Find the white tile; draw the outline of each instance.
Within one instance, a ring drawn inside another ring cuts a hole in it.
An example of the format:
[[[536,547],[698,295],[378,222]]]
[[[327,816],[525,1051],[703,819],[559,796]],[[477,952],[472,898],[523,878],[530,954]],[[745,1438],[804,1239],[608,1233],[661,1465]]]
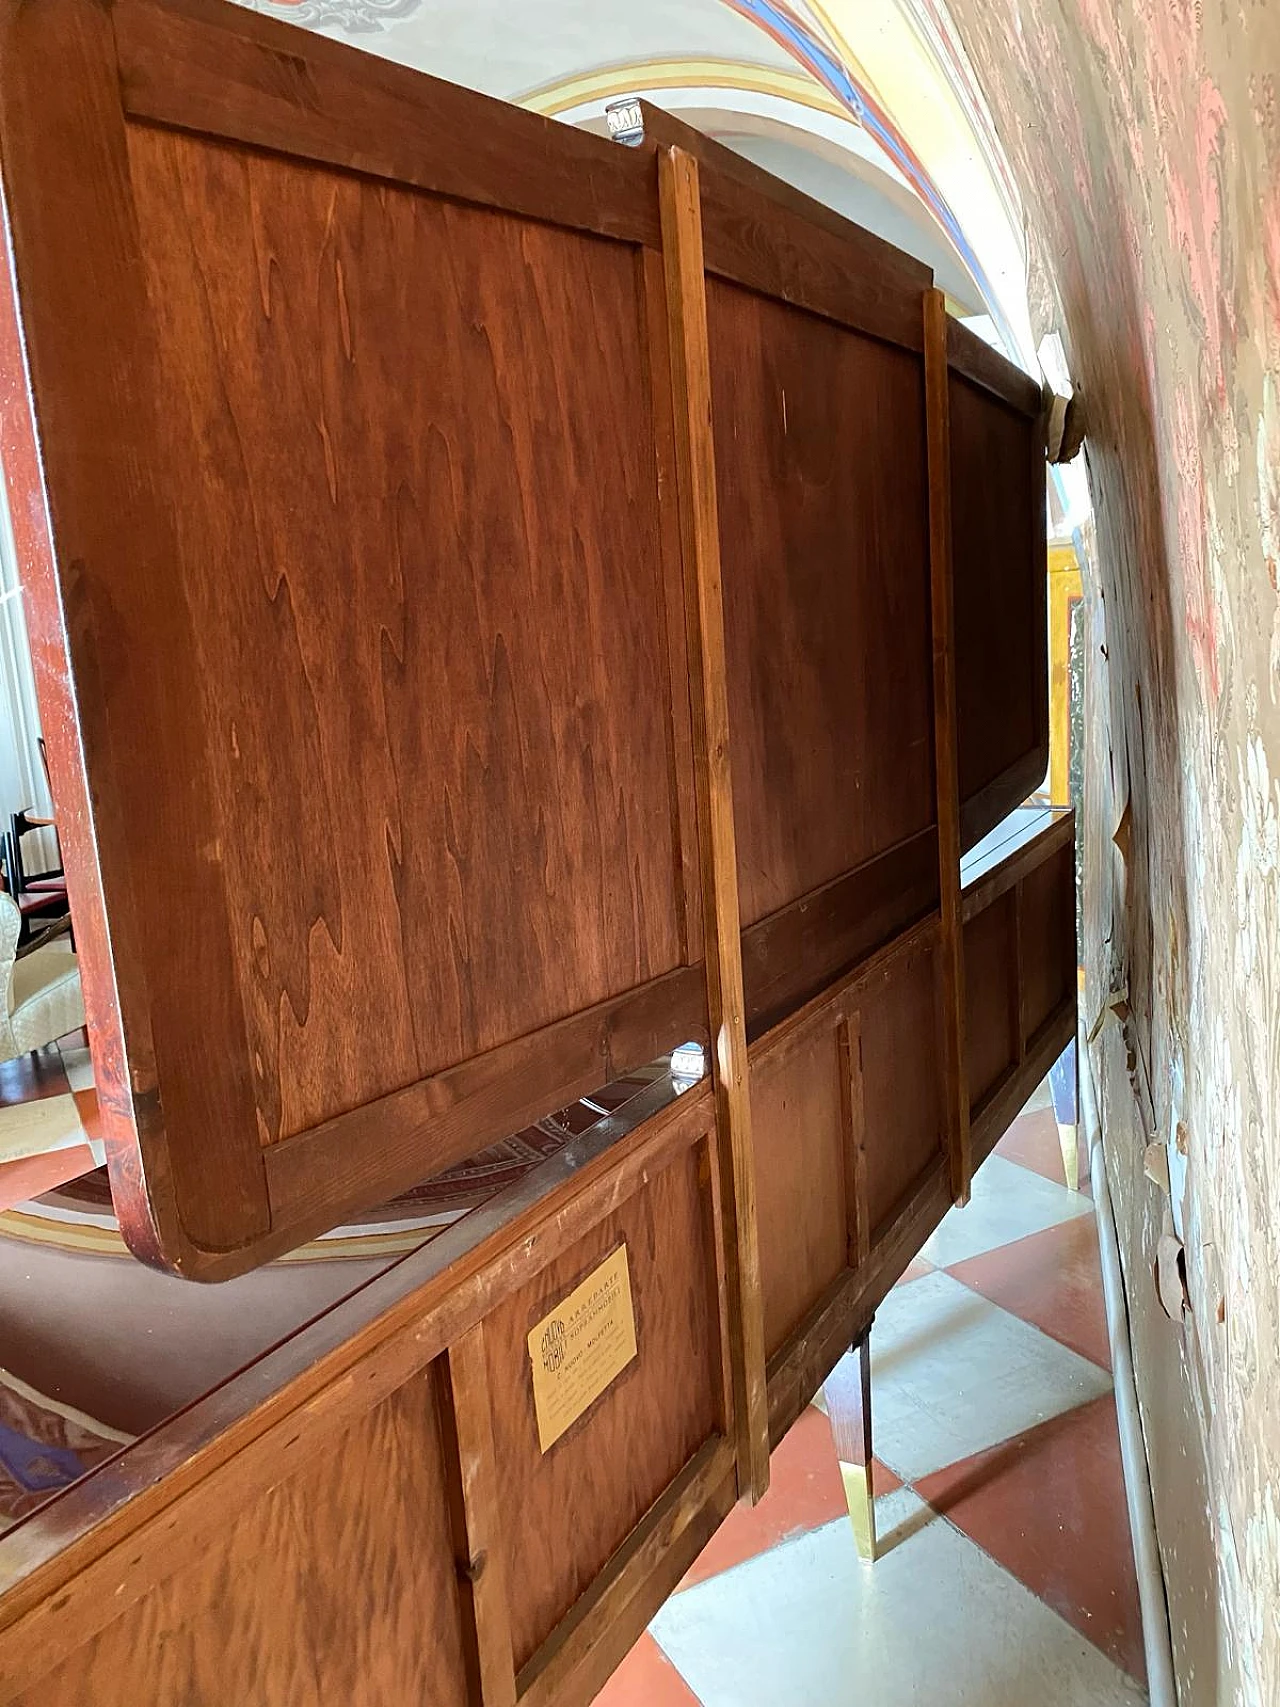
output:
[[[991,1155],[974,1174],[971,1200],[964,1208],[951,1208],[921,1252],[936,1267],[944,1268],[1034,1233],[1094,1211],[1091,1200],[998,1155]]]
[[[19,1160],[88,1142],[73,1096],[63,1094],[10,1105],[0,1109],[0,1162]]]
[[[972,1543],[903,1488],[878,1503],[882,1540],[893,1543],[871,1568],[858,1561],[849,1524],[843,1519],[781,1545],[672,1598],[654,1620],[651,1631],[705,1707],[1003,1707],[1051,1702],[1052,1707],[1140,1707],[1145,1698],[1116,1666]]]
[[[937,1272],[890,1293],[877,1313],[871,1336],[873,1435],[875,1454],[906,1480],[916,1480],[1111,1390],[1110,1374],[946,1275]]]
[[[1040,1083],[1020,1112],[1027,1113],[1039,1110],[1052,1108],[1052,1100],[1050,1080],[1047,1075]]]

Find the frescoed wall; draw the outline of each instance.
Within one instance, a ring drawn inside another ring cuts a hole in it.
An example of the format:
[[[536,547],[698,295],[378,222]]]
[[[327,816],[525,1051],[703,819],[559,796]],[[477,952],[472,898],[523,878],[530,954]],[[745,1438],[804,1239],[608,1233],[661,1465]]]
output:
[[[1102,1079],[1111,1177],[1124,1243],[1139,1373],[1186,1700],[1229,1699],[1229,1679],[1248,1704],[1280,1700],[1280,891],[1280,600],[1276,597],[1280,545],[1280,199],[1280,9],[1239,0],[1208,8],[1187,0],[953,0],[953,11],[1023,194],[1072,361],[1090,403],[1088,453],[1097,517],[1090,587],[1093,609],[1086,915],[1087,1002]],[[1182,1244],[1189,1307],[1179,1323],[1158,1312],[1149,1276],[1164,1231],[1166,1262]],[[1216,1603],[1199,1607],[1191,1574],[1207,1552],[1219,1562]],[[1180,1452],[1197,1435],[1206,1445],[1207,1485],[1200,1490]]]

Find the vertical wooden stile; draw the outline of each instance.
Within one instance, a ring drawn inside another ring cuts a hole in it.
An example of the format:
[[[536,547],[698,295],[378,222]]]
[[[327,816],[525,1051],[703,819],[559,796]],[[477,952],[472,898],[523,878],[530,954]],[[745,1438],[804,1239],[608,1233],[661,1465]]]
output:
[[[758,1246],[728,718],[723,611],[698,168],[692,155],[675,148],[659,152],[659,178],[682,539],[685,569],[707,983],[719,1143],[739,1489],[739,1495],[757,1501],[769,1486],[769,1444],[763,1311]]]
[[[500,1533],[488,1372],[482,1323],[478,1323],[456,1339],[447,1352],[447,1380],[441,1384],[441,1408],[447,1456],[456,1452],[456,1476],[451,1495],[460,1594],[470,1617],[468,1664],[473,1698],[478,1707],[514,1707],[517,1697],[513,1648],[506,1583],[505,1556]]]
[[[941,1022],[946,1088],[945,1113],[952,1194],[957,1205],[969,1201],[972,1168],[965,1051],[963,944],[961,910],[959,804],[954,647],[954,594],[951,555],[950,460],[947,322],[944,294],[934,288],[924,294],[924,356],[926,401],[935,757],[940,885],[942,995]]]

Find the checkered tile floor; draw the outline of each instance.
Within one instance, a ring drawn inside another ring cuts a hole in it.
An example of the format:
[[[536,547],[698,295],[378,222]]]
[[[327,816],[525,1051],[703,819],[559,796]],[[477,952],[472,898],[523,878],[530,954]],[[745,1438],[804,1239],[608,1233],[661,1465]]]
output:
[[[41,1050],[0,1064],[0,1210],[46,1191],[103,1162],[92,1067],[83,1032],[73,1034]]]
[[[870,1567],[857,1558],[829,1423],[812,1404],[773,1456],[771,1491],[755,1510],[736,1509],[599,1697],[596,1707],[901,1707],[925,1701],[943,1707],[1136,1707],[1146,1700],[1140,1622],[1115,1421],[1095,1225],[1089,1196],[1065,1189],[1056,1127],[1046,1092],[1038,1093],[976,1177],[972,1204],[950,1214],[879,1312],[872,1337],[877,1516],[882,1556]]]

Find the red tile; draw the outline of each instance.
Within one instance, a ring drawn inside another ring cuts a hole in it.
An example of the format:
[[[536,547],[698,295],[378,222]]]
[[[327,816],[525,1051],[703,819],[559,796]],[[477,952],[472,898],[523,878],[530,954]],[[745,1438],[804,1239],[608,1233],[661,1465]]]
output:
[[[1090,1213],[950,1266],[947,1272],[1002,1308],[1041,1329],[1044,1333],[1106,1369],[1111,1366],[1101,1276],[1096,1221]]]
[[[89,1140],[102,1140],[104,1136],[95,1088],[91,1087],[86,1090],[73,1092],[80,1119]]]
[[[647,1632],[631,1650],[595,1699],[596,1707],[700,1707],[698,1699],[652,1637]]]
[[[929,1476],[916,1484],[919,1494],[1140,1683],[1145,1679],[1141,1625],[1113,1400],[1109,1394],[1055,1418],[1011,1440]]]
[[[28,1201],[58,1187],[90,1170],[95,1166],[92,1153],[86,1144],[47,1152],[28,1158],[0,1163],[0,1211]]]
[[[1019,1116],[996,1145],[995,1153],[1061,1185],[1066,1183],[1057,1124],[1052,1109],[1036,1109]],[[1087,1161],[1081,1137],[1079,1161],[1079,1189],[1087,1195],[1091,1195]]]
[[[848,1508],[838,1459],[827,1417],[811,1404],[801,1416],[771,1456],[769,1491],[756,1507],[737,1505],[709,1542],[680,1585],[686,1588],[752,1558],[794,1535],[819,1527],[847,1514]],[[877,1461],[874,1466],[874,1487],[877,1494],[890,1492],[901,1484],[892,1472]]]

